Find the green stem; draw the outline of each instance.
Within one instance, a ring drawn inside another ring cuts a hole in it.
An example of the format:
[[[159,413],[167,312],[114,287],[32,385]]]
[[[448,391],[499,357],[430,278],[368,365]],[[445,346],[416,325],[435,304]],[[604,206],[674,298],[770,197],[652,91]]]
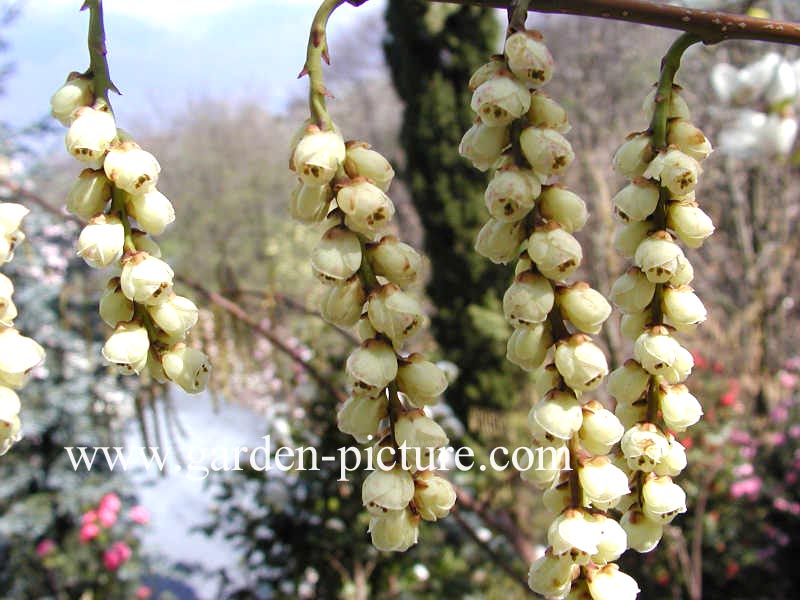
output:
[[[125,253],[133,253],[137,251],[133,238],[131,225],[128,217],[124,199],[125,192],[112,185],[112,199],[110,211],[111,214],[116,213],[122,222],[124,230],[124,249]]]
[[[583,492],[579,477],[579,464],[580,442],[579,436],[576,432],[571,438],[569,442],[570,464],[569,480],[570,500],[570,508],[582,508],[584,503],[583,500]]]
[[[89,9],[90,13],[88,40],[88,47],[90,59],[90,65],[86,74],[92,77],[96,98],[103,100],[111,110],[109,98],[109,90],[119,94],[119,91],[112,81],[109,72],[103,14],[102,0],[85,0],[81,10]]]
[[[675,40],[662,60],[661,71],[656,94],[656,106],[650,128],[652,132],[654,149],[657,151],[667,146],[667,124],[673,89],[674,78],[679,68],[683,54],[690,46],[701,41],[700,37],[691,33],[684,33]]]
[[[322,67],[322,60],[329,64],[326,30],[328,20],[333,11],[346,1],[344,0],[324,0],[317,11],[312,23],[308,42],[306,60],[301,76],[307,74],[309,78],[309,107],[315,123],[323,130],[333,130],[333,125],[326,107],[326,97],[328,93],[324,83]]]
[[[508,10],[509,16],[508,34],[525,30],[525,24],[530,8],[531,0],[517,0],[512,3]]]

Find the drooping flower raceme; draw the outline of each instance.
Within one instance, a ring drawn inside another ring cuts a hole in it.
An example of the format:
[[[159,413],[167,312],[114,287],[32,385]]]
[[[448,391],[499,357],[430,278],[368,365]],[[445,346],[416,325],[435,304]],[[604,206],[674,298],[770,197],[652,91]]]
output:
[[[455,491],[449,482],[435,473],[433,453],[449,441],[443,429],[425,413],[425,407],[436,403],[447,387],[447,378],[440,368],[420,354],[404,351],[406,342],[424,327],[427,319],[418,299],[408,288],[418,280],[422,264],[420,254],[388,231],[396,208],[387,193],[395,172],[388,161],[365,142],[345,142],[334,125],[329,130],[313,124],[303,127],[292,150],[290,166],[299,179],[291,200],[290,210],[295,219],[305,223],[325,223],[326,230],[311,255],[312,271],[326,289],[320,308],[323,317],[334,326],[356,329],[362,342],[349,356],[345,365],[350,396],[338,410],[338,429],[353,436],[360,443],[373,443],[381,461],[363,482],[362,501],[370,516],[369,532],[376,548],[386,551],[404,551],[417,542],[420,520],[435,521],[448,515],[455,502]]]
[[[117,128],[113,113],[105,95],[96,93],[97,80],[74,72],[51,98],[52,115],[68,128],[65,141],[68,152],[86,165],[67,196],[66,207],[73,214],[88,221],[78,239],[77,252],[89,266],[100,269],[107,268],[114,270],[101,299],[99,309],[102,318],[113,330],[102,350],[103,357],[122,374],[146,374],[161,383],[172,381],[190,394],[205,390],[211,367],[206,354],[186,345],[186,335],[198,320],[198,308],[190,299],[176,294],[173,289],[174,272],[162,258],[160,248],[148,235],[160,235],[175,218],[173,204],[156,188],[161,168],[156,158],[133,141],[128,134]]]
[[[675,436],[700,420],[703,408],[684,383],[693,368],[693,355],[674,338],[674,333],[692,330],[706,319],[706,309],[690,285],[695,273],[680,243],[689,248],[698,248],[714,230],[713,223],[696,202],[696,187],[702,171],[701,162],[711,153],[711,145],[699,129],[691,123],[689,109],[678,86],[673,85],[668,98],[652,94],[648,101],[651,128],[636,138],[643,144],[638,154],[630,152],[630,139],[617,150],[613,163],[616,171],[631,180],[614,198],[616,216],[621,221],[617,247],[633,264],[613,283],[610,297],[623,314],[622,333],[633,341],[633,357],[609,375],[607,389],[616,400],[615,413],[626,430],[622,438],[620,467],[625,471],[631,491],[619,506],[624,508],[621,524],[627,534],[629,547],[639,552],[649,552],[657,546],[665,524],[687,510],[685,493],[673,480],[687,465],[685,449]],[[656,123],[656,101],[666,104],[665,123]],[[662,131],[662,140],[654,140],[655,130]]]
[[[44,358],[45,353],[43,349],[36,341],[21,334],[14,326],[14,320],[18,314],[17,308],[12,298],[14,287],[12,280],[0,272],[0,455],[4,454],[22,437],[20,415],[21,403],[16,391],[24,386],[29,374]],[[20,228],[22,221],[29,211],[26,207],[16,203],[2,202],[0,206],[0,265],[5,264],[13,258],[15,247],[26,238]]]
[[[607,456],[621,439],[625,429],[616,416],[596,400],[586,401],[582,395],[599,387],[609,370],[604,353],[591,336],[599,333],[612,309],[607,299],[585,282],[568,282],[583,261],[583,250],[573,234],[585,226],[588,216],[585,201],[552,178],[563,175],[575,157],[566,135],[570,127],[565,109],[539,89],[553,76],[553,60],[539,33],[518,30],[507,37],[503,54],[477,70],[470,80],[476,121],[461,141],[460,152],[480,170],[493,170],[484,198],[490,219],[477,236],[476,251],[498,264],[517,261],[514,280],[502,298],[505,317],[514,330],[508,342],[507,358],[524,370],[534,372],[539,399],[530,410],[528,419],[534,446],[534,459],[521,476],[544,490],[544,504],[557,515],[549,529],[547,553],[531,565],[528,582],[532,590],[547,597],[571,597],[588,588],[620,588],[620,598],[634,597],[638,589],[632,579],[618,572],[614,562],[627,547],[626,534],[618,522],[605,513],[629,492],[627,475]]]

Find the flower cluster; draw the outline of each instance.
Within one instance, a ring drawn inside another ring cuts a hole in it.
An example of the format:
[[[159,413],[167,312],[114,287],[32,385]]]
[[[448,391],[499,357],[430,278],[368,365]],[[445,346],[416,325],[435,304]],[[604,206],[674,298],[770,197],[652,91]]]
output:
[[[147,372],[158,382],[172,381],[189,393],[198,393],[206,387],[211,367],[205,354],[186,345],[185,337],[198,320],[198,309],[190,299],[177,295],[173,290],[174,272],[162,258],[158,245],[149,237],[161,234],[175,218],[172,204],[156,187],[161,167],[153,155],[139,147],[126,132],[117,128],[109,103],[94,95],[92,78],[74,72],[51,98],[52,115],[68,127],[65,142],[69,153],[89,167],[82,171],[67,197],[66,207],[72,213],[88,221],[78,239],[77,252],[90,267],[99,268],[114,267],[118,272],[109,279],[99,305],[100,316],[114,330],[102,350],[104,358],[123,374],[140,374]]]
[[[335,126],[325,130],[313,124],[304,126],[293,145],[290,166],[300,179],[290,201],[293,218],[306,223],[324,223],[325,232],[311,255],[313,273],[328,288],[319,307],[325,320],[339,327],[356,327],[362,344],[347,358],[346,371],[350,396],[338,411],[338,427],[361,443],[374,440],[380,450],[381,467],[370,474],[363,483],[362,500],[371,517],[369,528],[374,546],[384,551],[404,551],[417,542],[419,519],[434,521],[447,515],[455,502],[455,491],[449,482],[435,473],[429,454],[448,443],[444,430],[425,413],[425,407],[436,403],[448,384],[444,372],[420,354],[403,352],[405,342],[424,327],[427,318],[418,300],[406,290],[418,279],[423,261],[417,251],[386,231],[396,210],[387,192],[395,172],[387,160],[364,142],[345,142]]]
[[[531,565],[528,582],[532,590],[547,597],[590,597],[596,600],[634,598],[639,590],[634,580],[620,571],[614,562],[627,548],[626,533],[607,512],[629,492],[627,477],[607,456],[625,431],[616,416],[596,401],[584,401],[583,394],[598,388],[609,371],[604,351],[592,341],[612,311],[605,297],[585,282],[567,283],[584,258],[581,246],[573,234],[584,226],[589,216],[583,199],[551,179],[564,173],[575,157],[570,144],[563,135],[570,127],[565,109],[538,89],[553,76],[553,60],[539,33],[519,30],[507,36],[504,53],[479,69],[471,78],[472,107],[479,117],[463,139],[459,151],[480,170],[496,169],[484,195],[491,218],[478,235],[476,250],[494,262],[505,263],[517,259],[515,278],[502,300],[506,319],[515,329],[508,342],[507,359],[528,371],[534,371],[539,398],[528,415],[536,453],[522,476],[543,489],[546,508],[557,514],[548,531],[546,553]]]
[[[20,400],[15,390],[23,387],[31,370],[43,360],[45,353],[43,349],[36,341],[21,334],[13,325],[18,313],[12,298],[14,287],[12,280],[0,272],[0,455],[5,454],[15,442],[21,439]],[[5,264],[13,258],[15,247],[26,238],[20,228],[23,218],[29,213],[28,209],[20,204],[5,202],[0,204],[0,264]]]
[[[612,284],[611,299],[622,312],[622,333],[634,342],[632,358],[609,375],[607,389],[616,401],[615,413],[624,426],[619,464],[627,475],[631,492],[617,509],[625,511],[620,522],[627,534],[629,547],[639,552],[650,552],[659,542],[664,526],[686,510],[686,494],[673,480],[687,465],[685,449],[674,435],[697,423],[703,412],[700,404],[684,384],[694,365],[693,355],[674,338],[672,333],[690,331],[706,319],[706,308],[690,286],[695,272],[677,241],[697,249],[715,228],[695,200],[695,188],[702,171],[700,164],[711,152],[711,145],[699,129],[691,123],[689,109],[676,85],[664,96],[653,92],[645,103],[653,118],[649,131],[632,135],[617,151],[612,162],[616,171],[631,181],[612,199],[621,225],[615,240],[616,249],[634,263]],[[655,139],[658,118],[655,104],[661,104],[665,138],[660,142]]]
[[[734,107],[734,118],[720,132],[719,145],[722,152],[743,158],[757,158],[767,156],[785,156],[790,153],[797,135],[798,123],[796,116],[796,107],[800,99],[800,59],[793,62],[774,52],[769,52],[758,60],[739,69],[728,63],[717,63],[712,70],[710,77],[712,86],[721,103]]]

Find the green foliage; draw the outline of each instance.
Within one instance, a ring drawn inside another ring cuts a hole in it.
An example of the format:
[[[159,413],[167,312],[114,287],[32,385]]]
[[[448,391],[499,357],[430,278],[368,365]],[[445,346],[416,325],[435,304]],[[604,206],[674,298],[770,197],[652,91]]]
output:
[[[398,93],[406,104],[401,134],[406,160],[402,175],[410,187],[412,198],[425,229],[425,250],[431,261],[432,275],[426,292],[438,309],[432,320],[432,330],[444,357],[460,366],[461,375],[447,392],[448,402],[462,420],[467,421],[469,406],[485,408],[506,408],[515,402],[514,390],[520,379],[519,371],[505,360],[505,339],[484,324],[488,310],[497,311],[499,298],[511,277],[507,269],[493,265],[473,251],[475,235],[487,218],[482,196],[488,179],[459,156],[456,150],[463,133],[472,125],[473,115],[469,107],[471,94],[467,86],[471,73],[494,53],[499,39],[499,24],[490,10],[468,7],[445,7],[418,0],[391,0],[386,15],[389,31],[385,52]]]

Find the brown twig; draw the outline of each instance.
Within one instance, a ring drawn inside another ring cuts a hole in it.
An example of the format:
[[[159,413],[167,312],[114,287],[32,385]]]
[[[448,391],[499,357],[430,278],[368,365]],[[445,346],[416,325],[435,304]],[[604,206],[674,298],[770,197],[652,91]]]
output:
[[[568,2],[561,0],[532,0],[529,9],[536,12],[578,15],[636,23],[689,32],[698,35],[705,44],[715,44],[726,40],[739,39],[800,45],[800,24],[791,22],[768,20],[737,14],[699,10],[639,0],[572,0]],[[512,5],[511,0],[431,0],[429,1],[507,9]]]

